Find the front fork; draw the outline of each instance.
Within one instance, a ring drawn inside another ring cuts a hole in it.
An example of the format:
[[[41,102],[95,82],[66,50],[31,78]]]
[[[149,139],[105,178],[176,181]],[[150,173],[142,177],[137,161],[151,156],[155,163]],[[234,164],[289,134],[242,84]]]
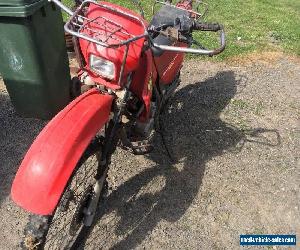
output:
[[[83,222],[85,226],[91,226],[93,220],[96,213],[97,205],[98,205],[105,182],[109,168],[111,157],[115,150],[119,139],[119,131],[122,126],[121,119],[126,107],[127,102],[131,96],[131,92],[129,90],[131,83],[131,74],[128,78],[127,85],[125,88],[125,92],[124,96],[120,101],[116,108],[117,109],[114,113],[113,119],[109,123],[103,147],[96,177],[95,176],[96,182],[93,188],[93,194],[89,202],[87,207],[83,211],[85,216]]]
[[[125,92],[124,96],[121,100],[114,113],[114,116],[109,125],[107,130],[107,134],[105,138],[101,156],[98,169],[97,174],[95,178],[96,182],[93,188],[93,194],[91,199],[88,205],[84,210],[84,214],[85,214],[83,222],[85,226],[91,226],[96,212],[97,207],[105,182],[109,168],[111,157],[115,150],[119,139],[119,133],[122,126],[121,118],[124,113],[126,106],[128,101],[131,96],[129,89],[131,82],[131,77],[129,77],[127,87],[125,88]],[[175,90],[179,83],[179,78],[178,76],[171,86],[170,94]],[[166,101],[169,96],[166,92],[163,99],[162,97],[159,109],[162,109],[162,104]]]

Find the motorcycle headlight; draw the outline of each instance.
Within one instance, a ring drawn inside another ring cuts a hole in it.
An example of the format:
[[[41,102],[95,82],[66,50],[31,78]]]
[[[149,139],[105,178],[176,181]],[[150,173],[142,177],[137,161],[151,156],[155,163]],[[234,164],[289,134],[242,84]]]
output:
[[[96,73],[111,80],[113,80],[115,77],[115,66],[113,62],[107,60],[96,56],[92,54],[90,56],[90,68]]]

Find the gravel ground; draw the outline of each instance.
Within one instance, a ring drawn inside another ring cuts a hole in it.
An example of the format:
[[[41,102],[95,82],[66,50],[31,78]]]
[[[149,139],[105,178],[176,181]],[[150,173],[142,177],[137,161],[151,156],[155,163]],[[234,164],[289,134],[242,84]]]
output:
[[[97,216],[97,221],[82,244],[82,249],[232,249],[239,249],[239,235],[247,233],[260,234],[297,234],[300,238],[300,167],[299,163],[300,129],[299,123],[300,97],[300,61],[280,54],[266,54],[262,56],[253,56],[243,60],[236,60],[231,63],[214,63],[199,61],[188,61],[183,68],[181,85],[171,101],[163,120],[165,142],[173,158],[169,159],[158,135],[155,139],[156,148],[151,154],[144,156],[133,156],[126,151],[118,150],[114,156],[109,175],[110,191]],[[15,249],[21,236],[22,228],[26,222],[27,214],[12,203],[9,197],[10,186],[18,165],[33,140],[45,123],[37,120],[20,118],[15,113],[2,83],[0,95],[1,110],[0,117],[0,249]]]

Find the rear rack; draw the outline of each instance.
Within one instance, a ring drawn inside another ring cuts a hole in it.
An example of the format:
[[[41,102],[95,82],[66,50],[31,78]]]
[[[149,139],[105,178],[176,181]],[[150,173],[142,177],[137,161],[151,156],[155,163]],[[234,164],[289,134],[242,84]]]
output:
[[[90,0],[85,0],[80,6],[73,14],[70,18],[65,25],[65,31],[73,35],[73,36],[87,40],[91,42],[107,48],[114,48],[129,44],[130,43],[137,40],[148,36],[147,28],[142,20],[135,16],[113,7],[102,3],[98,3],[94,1]],[[115,22],[105,17],[99,16],[92,19],[87,17],[83,14],[88,8],[89,4],[97,5],[103,9],[105,9],[131,19],[132,19],[141,24],[144,29],[144,33],[137,35],[133,35],[129,33],[123,28],[121,24]],[[124,39],[119,39],[121,38],[115,34],[121,34]],[[102,28],[93,29],[93,26],[97,26]]]

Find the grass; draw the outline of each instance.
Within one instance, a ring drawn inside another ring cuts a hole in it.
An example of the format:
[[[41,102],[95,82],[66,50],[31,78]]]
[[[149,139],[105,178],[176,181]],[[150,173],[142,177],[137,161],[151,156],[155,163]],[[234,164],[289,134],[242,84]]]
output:
[[[300,0],[210,0],[206,0],[209,5],[209,12],[206,21],[219,22],[225,25],[227,37],[227,46],[226,51],[216,58],[220,59],[224,59],[252,52],[275,51],[282,51],[289,54],[300,56]],[[210,48],[216,46],[217,34],[199,33],[195,34],[195,38],[200,40],[202,44]],[[151,20],[151,9],[153,1],[147,0],[140,0],[145,11],[146,19]],[[114,0],[113,2],[130,8],[135,10],[134,4],[129,0]],[[73,0],[62,0],[70,6]]]
[[[245,109],[249,107],[248,103],[246,101],[239,99],[232,99],[231,102],[231,104],[235,107],[239,109]]]

